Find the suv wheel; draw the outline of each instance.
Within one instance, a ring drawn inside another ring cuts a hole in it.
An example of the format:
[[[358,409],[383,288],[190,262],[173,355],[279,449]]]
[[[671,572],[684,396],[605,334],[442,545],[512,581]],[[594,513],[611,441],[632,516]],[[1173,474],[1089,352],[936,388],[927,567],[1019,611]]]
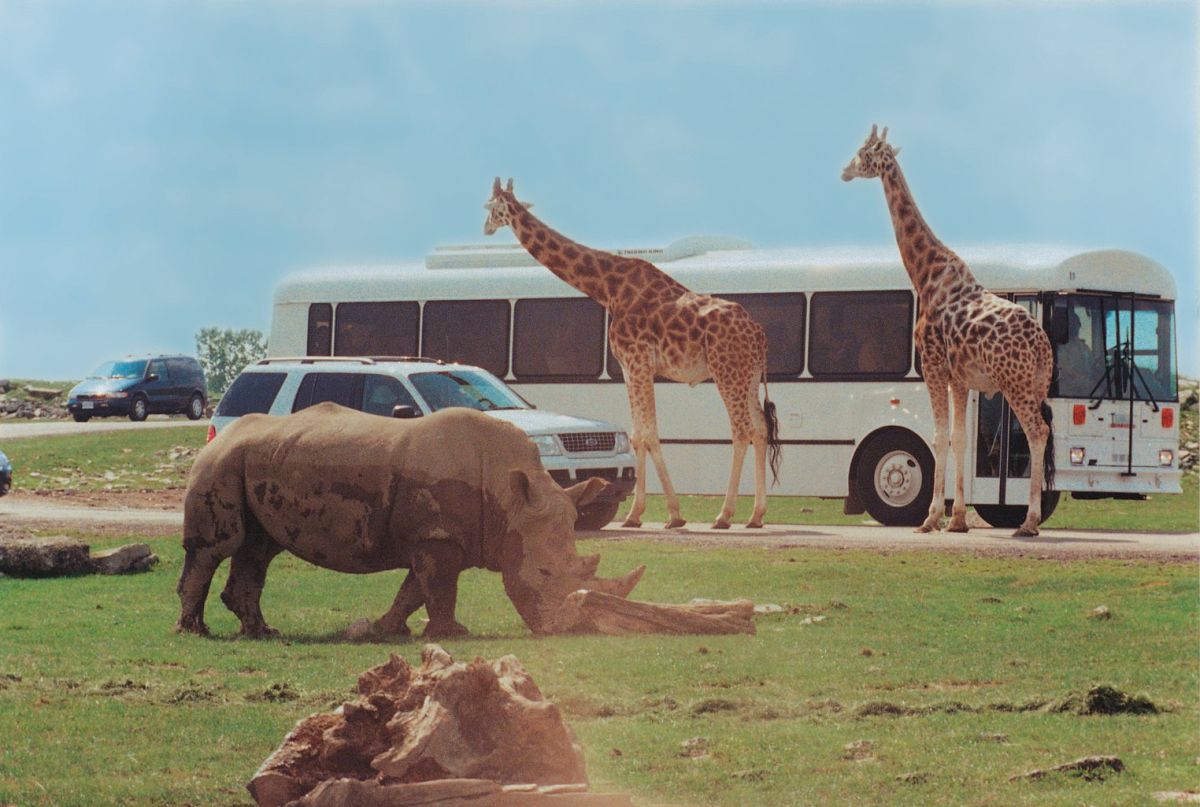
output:
[[[595,503],[586,506],[579,510],[575,526],[576,530],[599,530],[613,520],[616,516],[621,503],[617,500],[605,503]]]
[[[204,415],[204,403],[202,397],[198,394],[194,394],[189,402],[186,414],[189,420],[198,420]]]
[[[146,398],[139,396],[134,398],[130,405],[129,417],[130,421],[139,422],[146,420],[148,413],[148,406]]]
[[[916,526],[921,524],[927,515],[932,498],[934,462],[931,452],[924,441],[909,431],[894,429],[876,435],[864,445],[857,461],[855,484],[859,500],[873,519],[886,526]]]

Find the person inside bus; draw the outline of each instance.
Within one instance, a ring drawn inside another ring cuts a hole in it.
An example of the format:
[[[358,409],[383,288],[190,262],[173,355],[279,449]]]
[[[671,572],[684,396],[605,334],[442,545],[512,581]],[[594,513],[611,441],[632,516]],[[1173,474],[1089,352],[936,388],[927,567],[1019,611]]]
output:
[[[1083,336],[1081,319],[1075,309],[1071,307],[1068,318],[1068,341],[1059,347],[1057,354],[1059,390],[1061,394],[1081,397],[1089,395],[1102,376],[1105,368],[1103,354],[1095,350],[1089,337]]]

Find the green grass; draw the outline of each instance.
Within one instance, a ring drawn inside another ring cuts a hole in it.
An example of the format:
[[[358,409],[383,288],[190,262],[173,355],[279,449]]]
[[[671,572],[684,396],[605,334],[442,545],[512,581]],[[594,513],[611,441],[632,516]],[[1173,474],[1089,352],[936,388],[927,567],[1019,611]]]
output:
[[[13,464],[16,477],[15,484],[22,489],[67,490],[128,490],[159,489],[183,486],[196,452],[205,445],[206,431],[205,426],[181,426],[165,429],[134,429],[48,438],[44,437],[6,440],[0,446]]]
[[[444,643],[455,658],[518,656],[549,698],[560,704],[583,744],[593,787],[633,792],[641,805],[944,804],[1149,804],[1152,791],[1195,788],[1200,741],[1197,582],[1192,566],[1098,560],[1067,563],[915,552],[891,555],[794,549],[701,551],[665,544],[583,541],[580,552],[602,551],[604,575],[644,562],[650,568],[635,597],[677,603],[698,596],[777,602],[794,612],[760,617],[755,637],[531,637],[504,596],[498,575],[477,571],[464,574],[458,614],[476,636]],[[342,642],[339,632],[360,615],[378,615],[391,601],[402,572],[353,577],[321,570],[284,555],[272,565],[263,610],[284,639],[259,642],[235,640],[236,621],[217,600],[225,570],[214,583],[207,617],[214,639],[174,635],[181,551],[174,539],[154,542],[162,565],[143,575],[0,582],[0,805],[249,805],[244,785],[297,719],[347,699],[358,673],[396,651],[415,663],[421,642],[364,645]],[[1032,708],[1082,694],[1098,683],[1147,696],[1166,711],[1156,715],[1083,716]],[[1096,783],[1058,774],[1040,782],[1009,783],[1008,776],[1093,754],[1116,754],[1129,770]],[[682,741],[707,737],[708,759],[681,757]],[[870,760],[847,760],[846,744],[870,740]],[[262,693],[286,686],[295,700],[266,700]],[[914,714],[862,716],[862,711],[917,710]],[[924,784],[899,782],[910,771],[927,775]],[[1101,603],[1112,611],[1107,622],[1090,618]]]

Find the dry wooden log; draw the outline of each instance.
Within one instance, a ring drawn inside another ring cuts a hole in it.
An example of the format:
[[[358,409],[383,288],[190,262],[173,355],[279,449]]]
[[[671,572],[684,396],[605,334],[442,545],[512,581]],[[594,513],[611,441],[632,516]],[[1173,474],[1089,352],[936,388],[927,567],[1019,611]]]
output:
[[[609,635],[640,634],[673,634],[677,635],[755,633],[753,603],[748,600],[726,601],[696,601],[686,604],[657,604],[630,600],[595,591],[581,590],[568,595],[558,622],[563,632],[598,633]]]

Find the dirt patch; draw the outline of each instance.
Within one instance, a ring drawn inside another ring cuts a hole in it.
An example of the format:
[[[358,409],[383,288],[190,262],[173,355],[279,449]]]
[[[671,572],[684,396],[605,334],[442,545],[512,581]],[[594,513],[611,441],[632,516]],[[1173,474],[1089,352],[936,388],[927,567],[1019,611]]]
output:
[[[155,490],[121,491],[51,490],[26,491],[17,489],[8,495],[15,501],[40,501],[72,506],[111,509],[156,510],[182,510],[185,488],[179,487]]]

